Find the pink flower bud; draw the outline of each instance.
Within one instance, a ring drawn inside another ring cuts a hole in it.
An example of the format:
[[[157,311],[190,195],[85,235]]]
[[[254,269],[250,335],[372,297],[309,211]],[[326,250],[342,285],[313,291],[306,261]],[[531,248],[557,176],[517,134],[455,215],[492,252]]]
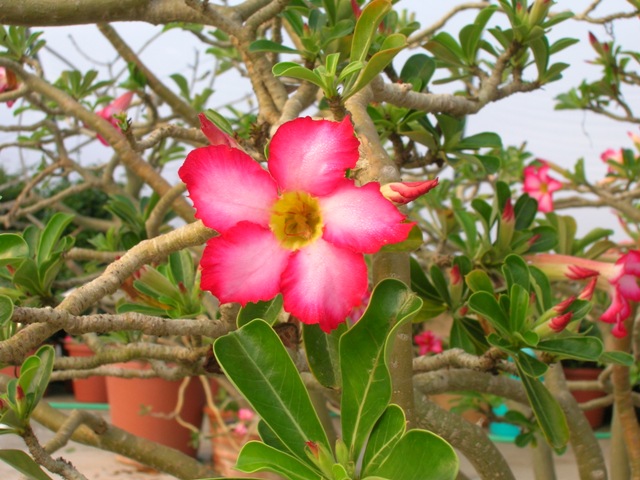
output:
[[[211,145],[226,145],[233,148],[237,148],[238,146],[237,142],[229,135],[218,128],[212,121],[208,119],[204,113],[200,113],[198,117],[200,121],[202,131],[209,141]]]
[[[438,185],[438,177],[437,179],[432,180],[413,182],[399,182],[389,183],[381,186],[380,191],[387,199],[397,204],[402,205],[409,203],[432,189]]]
[[[24,391],[22,387],[19,384],[16,389],[16,399],[19,401],[24,399],[25,397]]]
[[[565,329],[570,322],[574,312],[568,312],[553,318],[549,322],[549,327],[555,332],[559,332]]]
[[[597,276],[593,276],[589,281],[585,287],[578,296],[579,299],[589,301],[592,299],[596,286],[598,278]]]
[[[460,272],[459,266],[456,264],[451,268],[450,273],[450,279],[451,285],[457,285],[461,283],[462,279]]]
[[[564,313],[567,308],[575,301],[576,297],[574,296],[570,296],[570,297],[557,304],[553,307],[553,309],[556,313],[560,314]]]
[[[569,265],[567,269],[568,270],[565,275],[568,278],[572,280],[578,280],[590,278],[599,275],[599,272],[595,270],[583,266],[575,265]]]
[[[254,417],[255,416],[254,412],[250,409],[246,408],[240,408],[238,411],[238,416],[239,420],[246,422],[247,422],[251,421]]]
[[[513,205],[510,198],[509,197],[505,203],[504,208],[502,214],[502,220],[504,221],[511,222],[515,220],[515,214],[514,210]]]
[[[317,458],[319,458],[319,448],[317,444],[315,442],[311,441],[306,441],[305,443],[306,445],[314,456]]]

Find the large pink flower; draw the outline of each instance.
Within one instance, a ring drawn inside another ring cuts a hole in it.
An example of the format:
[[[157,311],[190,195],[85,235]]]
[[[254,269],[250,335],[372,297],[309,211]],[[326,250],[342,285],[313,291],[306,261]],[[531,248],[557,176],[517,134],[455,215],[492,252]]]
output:
[[[133,92],[126,92],[96,113],[103,118],[111,123],[116,129],[120,130],[119,124],[119,120],[115,117],[125,112],[130,105],[134,94]],[[107,141],[101,136],[97,135],[98,140],[105,146],[109,145]]]
[[[524,169],[524,192],[529,194],[530,196],[538,201],[538,207],[539,211],[547,213],[553,211],[553,206],[552,193],[562,188],[562,184],[548,175],[549,167],[544,161],[538,161],[539,165],[533,165],[529,166]]]
[[[615,263],[604,262],[564,255],[542,254],[529,257],[530,262],[544,271],[550,279],[555,280],[566,278],[573,280],[580,280],[597,278],[596,287],[607,292],[611,298],[611,304],[600,317],[603,322],[615,324],[611,332],[617,337],[624,337],[627,333],[623,322],[631,315],[630,301],[640,302],[640,287],[638,283],[640,276],[640,250],[630,250],[628,253],[621,255]],[[589,285],[593,289],[593,282]]]
[[[189,154],[179,172],[180,178],[185,182],[197,212],[196,217],[221,234],[208,242],[202,258],[202,288],[211,291],[222,303],[235,302],[242,304],[270,299],[282,292],[286,310],[308,325],[317,323],[327,333],[344,321],[353,307],[359,304],[368,287],[367,269],[362,253],[374,253],[386,244],[399,242],[406,238],[413,224],[404,222],[404,217],[393,204],[384,198],[377,183],[356,187],[353,181],[345,177],[346,170],[354,168],[358,159],[358,144],[349,117],[340,123],[302,118],[281,125],[269,145],[268,172],[241,150],[224,145],[215,145],[196,149]]]

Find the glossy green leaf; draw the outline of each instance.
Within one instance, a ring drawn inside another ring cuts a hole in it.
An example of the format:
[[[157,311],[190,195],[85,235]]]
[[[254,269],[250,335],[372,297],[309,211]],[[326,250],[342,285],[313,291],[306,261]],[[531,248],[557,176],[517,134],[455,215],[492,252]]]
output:
[[[538,226],[531,230],[536,239],[527,252],[528,253],[546,252],[554,248],[558,242],[558,236],[556,232],[552,227],[546,226]]]
[[[493,294],[484,291],[480,291],[471,295],[468,302],[470,309],[481,315],[503,336],[507,337],[510,335],[508,318]]]
[[[384,17],[391,9],[391,0],[373,0],[364,8],[356,24],[352,40],[350,59],[352,61],[365,61],[368,54],[369,48],[379,25],[382,21]]]
[[[529,45],[533,54],[536,65],[538,72],[538,78],[541,78],[546,72],[548,66],[549,54],[550,56],[548,39],[544,36],[538,38],[531,41]]]
[[[288,54],[297,54],[302,53],[297,50],[267,39],[261,39],[255,41],[251,43],[249,47],[249,51],[254,52],[270,52]]]
[[[386,38],[380,50],[371,57],[366,63],[364,68],[359,75],[355,85],[349,90],[344,92],[343,97],[347,97],[352,95],[363,88],[371,82],[373,78],[383,71],[389,65],[393,59],[400,51],[406,47],[406,37],[401,34],[392,34]]]
[[[71,222],[75,216],[58,212],[50,219],[42,232],[39,240],[36,258],[37,263],[40,264],[50,257],[64,230]]]
[[[589,361],[597,361],[604,351],[604,346],[601,340],[595,337],[587,336],[568,336],[559,338],[551,338],[540,341],[536,347],[537,349],[556,354],[580,360]]]
[[[403,410],[395,404],[391,404],[387,408],[377,422],[374,427],[367,443],[362,463],[362,475],[375,474],[378,468],[387,458],[393,448],[405,433],[406,427],[406,419]]]
[[[411,83],[420,91],[424,89],[428,84],[436,70],[436,63],[432,58],[425,54],[415,54],[408,58],[403,67],[400,73],[400,77],[404,83]]]
[[[317,73],[292,62],[281,62],[273,66],[272,71],[275,77],[282,76],[289,77],[307,81],[323,89],[325,88],[325,84]]]
[[[271,326],[262,320],[254,320],[238,330],[217,339],[214,344],[214,352],[221,367],[229,379],[244,396],[259,415],[280,440],[299,459],[307,459],[304,449],[306,441],[313,441],[330,449],[329,442],[298,372],[289,355]],[[313,467],[308,459],[307,464]]]
[[[18,267],[16,260],[24,258],[28,256],[29,250],[27,243],[20,235],[11,233],[0,234],[0,266],[14,263],[14,267]]]
[[[476,292],[484,291],[493,294],[494,291],[493,283],[488,274],[484,270],[476,269],[468,273],[465,277],[465,281],[470,290],[475,293]]]
[[[411,286],[412,290],[422,297],[437,302],[442,302],[442,299],[438,292],[425,274],[420,264],[412,256],[410,259],[411,281]]]
[[[529,291],[521,285],[516,283],[511,286],[510,293],[510,305],[509,314],[510,332],[521,332],[524,328],[527,322],[528,317],[530,296]]]
[[[468,353],[475,354],[481,354],[487,350],[488,344],[484,330],[478,321],[467,317],[461,318],[454,318],[451,328],[449,342],[451,348],[460,348]]]
[[[474,150],[482,148],[498,148],[502,146],[502,142],[500,136],[492,132],[485,132],[465,137],[460,141],[456,147],[458,149],[472,149]]]
[[[4,295],[0,295],[0,328],[8,322],[9,322],[13,314],[14,306],[12,300],[8,297]]]
[[[391,334],[393,328],[411,319],[419,311],[422,301],[401,282],[393,279],[385,279],[375,287],[368,308],[363,316],[340,340],[340,360],[343,388],[341,403],[341,419],[343,438],[349,450],[350,460],[356,461],[371,431],[378,419],[386,409],[391,396],[391,381],[387,363],[386,343],[388,338],[393,342]]]
[[[302,330],[306,356],[311,371],[320,384],[328,388],[337,389],[341,386],[339,355],[339,341],[341,336],[346,330],[346,325],[342,325],[328,334],[321,330],[318,325],[311,325],[303,324]]]
[[[34,461],[28,454],[21,450],[7,449],[0,449],[0,459],[22,474],[27,477],[28,480],[53,480],[41,468],[39,464]]]
[[[315,469],[310,467],[295,457],[258,441],[250,441],[244,445],[239,454],[235,468],[243,472],[250,473],[261,471],[269,471],[277,473],[291,480],[312,480],[316,479],[320,480],[323,476]]]
[[[237,318],[237,326],[242,327],[254,319],[259,318],[265,321],[271,325],[273,325],[277,319],[283,307],[283,300],[282,295],[279,294],[271,300],[267,301],[260,301],[255,303],[249,302],[239,310]]]
[[[504,264],[502,269],[509,289],[515,284],[518,284],[528,291],[530,286],[530,280],[529,267],[523,258],[518,255],[511,254],[507,256],[504,261]]]
[[[534,266],[529,266],[529,270],[532,282],[532,288],[535,294],[536,301],[539,306],[539,311],[542,312],[549,310],[551,308],[552,302],[551,285],[546,275],[538,268]]]
[[[449,286],[441,269],[434,264],[430,269],[429,273],[433,284],[440,297],[449,305],[451,305],[451,299],[449,291]]]
[[[45,345],[40,347],[36,353],[25,360],[22,365],[18,381],[29,401],[28,407],[25,413],[25,419],[29,416],[44,395],[48,386],[52,371],[55,358],[55,349],[50,345]]]
[[[415,429],[407,432],[393,447],[386,460],[376,471],[375,475],[390,479],[415,480],[454,480],[457,476],[459,464],[456,454],[452,447],[440,437],[428,431]]]
[[[607,364],[611,363],[625,366],[630,367],[635,363],[634,357],[630,354],[626,352],[611,351],[609,352],[603,352],[600,356],[598,360],[599,363]]]
[[[534,356],[522,351],[519,351],[516,358],[519,366],[522,372],[530,377],[538,378],[544,375],[548,369],[547,365],[539,360]]]
[[[462,49],[455,39],[448,32],[440,32],[430,39],[424,46],[424,48],[431,52],[436,58],[448,64],[461,67],[465,66],[462,60],[464,56]]]
[[[514,212],[516,220],[515,229],[517,231],[526,229],[531,225],[536,216],[538,208],[536,199],[531,198],[527,193],[518,198],[514,206]]]
[[[565,416],[558,403],[542,383],[538,379],[524,373],[517,360],[516,365],[530,404],[543,434],[549,445],[555,449],[560,449],[566,446],[569,438],[569,431]]]

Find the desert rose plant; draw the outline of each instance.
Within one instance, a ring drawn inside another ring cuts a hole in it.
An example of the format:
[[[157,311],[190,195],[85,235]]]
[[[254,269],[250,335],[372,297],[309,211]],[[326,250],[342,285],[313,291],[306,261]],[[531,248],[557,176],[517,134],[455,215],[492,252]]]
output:
[[[0,450],[0,459],[28,478],[87,478],[56,453],[69,439],[109,450],[181,479],[221,478],[212,465],[118,429],[90,412],[58,413],[45,401],[49,383],[91,376],[150,377],[201,382],[216,415],[231,402],[236,413],[225,433],[249,441],[239,446],[235,478],[266,473],[288,480],[378,480],[515,479],[512,468],[483,428],[436,404],[434,394],[457,392],[464,403],[514,406],[500,418],[520,428],[514,443],[534,455],[537,479],[556,479],[554,460],[571,446],[581,480],[640,478],[640,427],[636,418],[640,257],[640,134],[632,97],[640,81],[638,47],[610,40],[613,27],[637,20],[640,4],[632,0],[601,14],[601,0],[581,8],[569,2],[507,0],[427,4],[444,12],[421,18],[392,0],[100,1],[0,0],[0,367],[0,433],[23,437],[25,450]],[[618,121],[627,145],[608,145],[601,155],[578,160],[572,168],[523,146],[504,145],[499,131],[470,132],[466,118],[484,115],[486,105],[546,88],[583,61],[571,56],[578,43],[589,48],[589,78],[554,98],[558,110],[582,110]],[[137,49],[120,21],[158,25],[149,45],[170,35],[195,56],[188,70]],[[595,385],[607,395],[586,405],[578,405],[564,376],[562,361],[598,363],[603,369]],[[110,48],[77,45],[86,63],[78,67],[56,44],[50,26],[88,25]],[[581,408],[613,405],[611,467]],[[581,230],[568,209],[609,209],[612,223]],[[55,354],[55,343],[69,333],[88,345],[95,355],[76,359]],[[33,421],[57,432],[53,441],[42,445],[34,433]],[[224,89],[245,81],[250,85],[238,100]],[[212,388],[223,392],[229,402],[216,406]],[[601,166],[603,175],[594,179],[585,162]],[[63,59],[63,72],[47,67],[53,57]],[[121,365],[143,360],[150,368],[133,370]],[[460,469],[460,456],[468,459],[469,472]],[[158,73],[158,60],[174,73]],[[595,31],[575,34],[586,23]],[[183,395],[174,412],[179,421]]]

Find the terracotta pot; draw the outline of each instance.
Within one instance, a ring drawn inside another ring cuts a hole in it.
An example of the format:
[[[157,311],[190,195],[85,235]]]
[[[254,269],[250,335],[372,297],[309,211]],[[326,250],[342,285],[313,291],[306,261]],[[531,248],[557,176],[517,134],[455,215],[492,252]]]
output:
[[[78,402],[95,403],[107,403],[106,379],[102,376],[93,376],[85,379],[72,379],[72,386],[75,398]],[[93,356],[94,352],[85,344],[77,342],[70,337],[65,339],[64,344],[64,349],[70,357],[86,357]]]
[[[129,379],[114,377],[107,377],[107,390],[110,407],[111,420],[114,425],[136,435],[176,449],[195,458],[197,451],[192,438],[192,431],[170,416],[178,403],[178,391],[182,381],[169,381],[159,378],[135,378]],[[204,390],[198,379],[193,378],[185,390],[180,418],[200,431],[202,423],[205,400]],[[148,365],[137,362],[130,362],[114,366],[130,369],[149,368]]]
[[[598,368],[572,368],[564,367],[564,372],[566,380],[571,381],[592,381],[597,379],[602,370]],[[600,427],[603,423],[605,414],[605,407],[587,410],[583,412],[593,429]],[[587,391],[575,390],[570,391],[579,404],[605,396],[605,392],[598,390],[589,390]]]
[[[234,468],[240,450],[245,443],[252,440],[261,440],[257,432],[244,435],[239,435],[232,431],[226,430],[221,426],[218,418],[215,414],[208,406],[204,410],[209,419],[212,450],[212,460],[213,466],[217,473],[223,477],[237,478],[240,474],[243,478],[251,478],[271,480],[281,480],[281,477],[275,474],[267,472],[261,472],[250,474],[244,473],[239,471]],[[232,425],[234,418],[232,412],[221,412],[225,424]]]

